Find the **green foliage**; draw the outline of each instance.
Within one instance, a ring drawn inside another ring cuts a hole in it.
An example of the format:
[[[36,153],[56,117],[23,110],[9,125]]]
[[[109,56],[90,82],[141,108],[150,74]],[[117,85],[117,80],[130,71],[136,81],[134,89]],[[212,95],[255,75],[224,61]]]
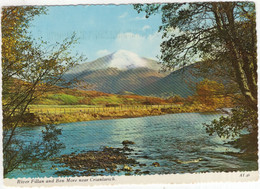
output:
[[[207,133],[211,135],[215,133],[220,137],[224,137],[228,138],[233,137],[240,135],[242,130],[246,130],[251,133],[257,133],[257,112],[243,108],[239,107],[232,109],[231,115],[227,116],[223,116],[218,120],[214,120],[209,124],[204,124],[206,128]]]

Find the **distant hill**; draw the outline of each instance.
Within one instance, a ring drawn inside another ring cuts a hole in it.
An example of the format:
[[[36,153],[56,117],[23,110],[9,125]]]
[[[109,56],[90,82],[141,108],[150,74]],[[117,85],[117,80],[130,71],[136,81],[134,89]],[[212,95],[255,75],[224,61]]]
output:
[[[81,64],[70,70],[65,74],[63,78],[68,81],[73,81],[74,78],[80,81],[86,82],[86,90],[93,90],[100,91],[108,93],[118,93],[121,91],[128,91],[132,92],[138,89],[148,85],[164,77],[170,73],[159,73],[160,66],[156,61],[146,58],[139,57],[137,54],[124,50],[120,50],[111,54],[100,58],[94,61],[87,63]]]
[[[195,72],[194,65],[190,65],[173,72],[167,76],[156,81],[152,83],[138,89],[133,92],[140,95],[158,96],[160,97],[164,96],[168,96],[179,95],[183,97],[186,97],[194,94],[195,92],[195,83],[200,81],[203,79],[201,78],[193,77],[192,72]]]

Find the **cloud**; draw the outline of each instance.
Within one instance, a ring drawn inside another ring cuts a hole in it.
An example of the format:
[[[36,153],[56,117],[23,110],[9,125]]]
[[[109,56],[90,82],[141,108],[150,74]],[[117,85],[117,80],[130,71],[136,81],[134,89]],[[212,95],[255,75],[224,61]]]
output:
[[[102,49],[104,50],[100,50],[96,52],[96,54],[99,58],[100,57],[110,54],[111,52],[106,49]]]
[[[119,16],[120,19],[125,18],[128,14],[129,13],[125,12],[123,14]]]
[[[145,56],[144,57],[156,59],[156,55],[160,55],[160,45],[162,41],[161,36],[163,35],[160,33],[156,32],[147,36],[142,35],[134,33],[128,32],[126,33],[122,33],[118,34],[115,43],[115,45],[117,49],[123,49],[131,51],[136,53],[141,56]]]
[[[146,19],[145,15],[142,17],[135,17],[135,20],[145,20]]]
[[[142,29],[143,31],[147,30],[151,28],[149,25],[145,25]]]

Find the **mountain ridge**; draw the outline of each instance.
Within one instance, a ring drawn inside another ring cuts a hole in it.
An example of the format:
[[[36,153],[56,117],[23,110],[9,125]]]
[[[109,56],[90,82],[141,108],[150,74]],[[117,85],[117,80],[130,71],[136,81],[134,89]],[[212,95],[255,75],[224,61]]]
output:
[[[199,78],[194,76],[192,73],[196,72],[196,64],[191,64],[187,66],[186,66],[175,71],[165,77],[158,80],[150,84],[138,89],[134,91],[133,92],[140,95],[153,96],[161,97],[164,96],[171,96],[178,95],[185,98],[194,94],[195,92],[195,87],[196,83],[202,81],[203,79],[204,78]]]
[[[190,71],[194,70],[193,66],[191,65],[179,69],[169,74],[169,72],[159,72],[160,68],[158,62],[146,58],[140,57],[136,54],[129,51],[120,50],[88,63],[81,64],[66,73],[64,78],[67,80],[72,80],[75,78],[80,81],[85,82],[85,90],[93,90],[116,94],[122,91],[128,91],[139,95],[152,96],[158,96],[156,97],[179,95],[185,97],[195,94],[188,81],[197,82],[201,79],[193,77]]]
[[[68,71],[63,77],[63,79],[76,83],[75,79],[78,81],[82,81],[86,83],[86,90],[95,90],[104,92],[109,93],[117,93],[121,91],[133,91],[144,86],[156,81],[161,78],[165,77],[168,73],[159,73],[160,66],[157,61],[142,57],[141,57],[134,53],[129,51],[124,50],[120,50],[105,56],[99,58],[91,62],[88,62],[77,66]]]

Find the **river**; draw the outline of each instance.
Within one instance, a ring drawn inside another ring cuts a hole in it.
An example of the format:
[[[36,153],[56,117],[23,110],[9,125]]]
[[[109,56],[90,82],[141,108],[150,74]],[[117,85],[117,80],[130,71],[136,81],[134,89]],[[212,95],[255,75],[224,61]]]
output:
[[[245,160],[227,154],[224,152],[239,152],[239,149],[233,148],[230,144],[225,144],[229,140],[221,139],[217,136],[209,136],[205,131],[202,123],[208,123],[214,119],[219,118],[222,114],[196,113],[182,113],[178,114],[172,114],[156,116],[109,120],[103,120],[62,124],[56,126],[62,129],[62,134],[59,139],[65,144],[66,148],[61,151],[61,154],[68,154],[72,152],[79,152],[83,150],[98,150],[102,147],[106,146],[117,147],[122,147],[122,141],[127,140],[136,142],[131,146],[135,151],[130,155],[139,162],[146,164],[145,170],[149,171],[152,174],[166,174],[187,173],[204,172],[227,171],[257,170],[257,162],[253,161]],[[43,163],[43,170],[15,170],[7,175],[8,178],[29,177],[55,177],[55,170],[51,168],[53,162],[47,161]],[[39,135],[43,127],[25,127],[20,129],[22,130],[22,136],[28,140],[38,140],[35,136]],[[158,162],[160,167],[149,166],[154,162]],[[120,174],[116,172],[114,175]]]

